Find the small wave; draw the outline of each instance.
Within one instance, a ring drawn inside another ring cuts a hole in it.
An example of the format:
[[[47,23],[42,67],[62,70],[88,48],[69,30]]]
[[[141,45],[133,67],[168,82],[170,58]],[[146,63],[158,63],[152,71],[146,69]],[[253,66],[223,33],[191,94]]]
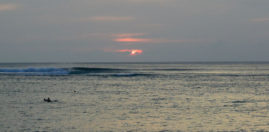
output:
[[[106,68],[94,68],[78,67],[74,67],[69,70],[70,74],[80,74],[95,73],[112,73],[125,71],[124,69],[120,69]]]
[[[72,67],[70,68],[34,68],[14,69],[0,69],[0,75],[14,75],[33,76],[60,76],[79,75],[94,76],[113,77],[125,77],[144,76],[155,76],[151,73],[145,73],[133,72],[136,70],[132,69],[123,69],[103,68],[98,68],[78,67]]]
[[[150,76],[150,74],[134,73],[115,73],[117,74],[112,74],[109,76],[120,77],[128,77],[141,76]]]
[[[137,73],[89,73],[91,74],[86,74],[86,76],[92,76],[107,77],[128,77],[143,76],[155,76],[153,74],[149,74]]]
[[[151,70],[162,71],[188,71],[199,70],[201,69],[153,69]]]
[[[228,76],[233,77],[247,76],[251,76],[249,77],[253,76],[251,77],[258,76],[269,76],[269,74],[216,74],[213,76],[225,76],[230,77]]]
[[[23,69],[0,69],[0,74],[15,75],[34,75],[41,76],[45,75],[43,76],[50,75],[65,75],[69,74],[69,71],[65,69],[61,68],[27,68]]]
[[[106,73],[114,73],[119,76],[123,75],[127,76],[127,74],[120,73],[126,70],[119,69],[103,68],[95,68],[77,67],[73,67],[71,68],[33,68],[15,69],[0,69],[0,74],[9,75],[17,75],[34,76],[48,76],[65,75],[72,75],[85,74],[89,74]],[[129,76],[131,76],[130,74]]]

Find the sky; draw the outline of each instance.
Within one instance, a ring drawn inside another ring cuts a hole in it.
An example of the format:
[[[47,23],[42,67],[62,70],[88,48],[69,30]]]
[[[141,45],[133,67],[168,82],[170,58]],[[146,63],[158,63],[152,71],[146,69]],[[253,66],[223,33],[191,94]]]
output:
[[[269,0],[0,0],[0,62],[155,62],[178,61],[269,61]]]

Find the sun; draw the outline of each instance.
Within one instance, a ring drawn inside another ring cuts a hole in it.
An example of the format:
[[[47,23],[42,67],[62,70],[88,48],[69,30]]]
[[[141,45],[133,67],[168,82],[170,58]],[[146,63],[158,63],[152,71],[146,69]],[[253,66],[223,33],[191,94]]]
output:
[[[141,50],[136,49],[132,49],[130,53],[131,56],[136,56],[134,55],[142,54],[143,51]]]
[[[117,52],[129,52],[130,57],[131,56],[134,56],[139,55],[143,53],[143,50],[139,49],[120,49],[122,50],[117,50]]]

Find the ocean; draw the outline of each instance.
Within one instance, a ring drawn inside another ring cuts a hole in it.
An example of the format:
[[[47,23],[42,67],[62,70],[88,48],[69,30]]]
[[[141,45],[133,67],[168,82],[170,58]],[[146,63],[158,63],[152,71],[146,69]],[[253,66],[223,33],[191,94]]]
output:
[[[0,131],[73,131],[152,131],[156,132],[177,131],[269,131],[269,63],[263,62],[242,63],[224,62],[195,62],[188,62],[184,63],[69,63],[0,63]],[[46,100],[50,97],[50,102]]]

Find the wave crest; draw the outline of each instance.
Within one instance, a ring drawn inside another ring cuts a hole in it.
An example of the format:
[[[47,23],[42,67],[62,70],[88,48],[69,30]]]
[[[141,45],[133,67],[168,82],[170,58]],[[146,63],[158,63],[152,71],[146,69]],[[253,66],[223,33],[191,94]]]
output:
[[[65,75],[69,74],[69,71],[65,69],[61,68],[26,68],[24,69],[0,69],[0,74],[18,75]]]
[[[73,67],[71,68],[34,68],[16,69],[0,69],[0,74],[9,75],[16,75],[35,76],[48,76],[73,75],[79,75],[98,76],[104,76],[123,77],[138,76],[143,74],[135,73],[131,73],[126,69],[121,69],[103,68],[96,68],[78,67]]]

